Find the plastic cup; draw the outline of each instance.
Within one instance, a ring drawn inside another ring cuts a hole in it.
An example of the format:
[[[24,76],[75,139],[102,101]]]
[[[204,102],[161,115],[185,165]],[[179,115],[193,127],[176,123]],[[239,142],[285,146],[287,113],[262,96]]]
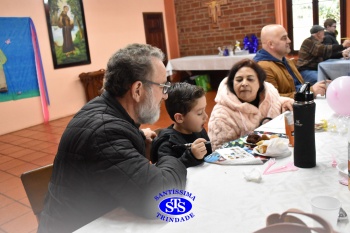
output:
[[[321,217],[332,225],[333,228],[336,228],[339,215],[339,212],[341,205],[340,201],[336,198],[328,196],[319,196],[312,198],[311,202],[312,210],[313,214],[315,214]],[[319,226],[321,225],[316,222],[314,224],[315,227],[321,227]]]
[[[294,147],[294,128],[293,113],[288,111],[284,114],[285,126],[286,134],[289,140],[289,144],[287,144],[291,147]]]

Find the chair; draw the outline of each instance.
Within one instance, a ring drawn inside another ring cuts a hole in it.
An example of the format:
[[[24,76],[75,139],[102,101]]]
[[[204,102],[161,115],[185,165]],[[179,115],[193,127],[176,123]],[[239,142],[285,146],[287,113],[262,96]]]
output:
[[[39,223],[41,211],[43,210],[44,206],[44,200],[46,195],[48,191],[48,185],[51,177],[53,166],[54,165],[50,164],[36,169],[25,172],[21,175],[21,180],[32,208],[33,211],[36,216],[38,223]]]
[[[267,217],[266,224],[267,226],[253,233],[281,233],[279,232],[288,233],[310,233],[314,232],[321,233],[335,233],[335,232],[329,222],[328,222],[319,216],[314,214],[304,212],[300,210],[296,209],[290,209],[281,214],[272,214]],[[297,217],[290,214],[301,215],[306,216],[315,221],[321,226],[318,227],[311,227],[307,226],[304,222]]]

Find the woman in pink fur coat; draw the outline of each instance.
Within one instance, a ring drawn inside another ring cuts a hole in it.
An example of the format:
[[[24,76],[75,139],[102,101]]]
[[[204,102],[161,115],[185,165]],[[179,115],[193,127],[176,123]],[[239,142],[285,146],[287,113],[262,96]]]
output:
[[[208,125],[208,131],[213,150],[220,148],[224,143],[234,140],[251,132],[259,126],[261,121],[265,118],[273,118],[288,110],[292,111],[293,99],[286,97],[281,97],[276,89],[272,84],[265,82],[266,75],[262,68],[255,62],[249,59],[244,59],[233,66],[228,75],[220,84],[215,99],[216,104],[211,114]]]

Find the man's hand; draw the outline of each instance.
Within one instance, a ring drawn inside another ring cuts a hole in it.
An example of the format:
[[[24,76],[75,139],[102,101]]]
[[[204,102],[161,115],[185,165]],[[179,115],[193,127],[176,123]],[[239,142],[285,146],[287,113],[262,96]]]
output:
[[[343,58],[346,59],[350,59],[350,47],[342,51]]]
[[[317,96],[319,93],[322,97],[323,96],[326,94],[327,85],[328,86],[331,81],[332,80],[327,80],[323,81],[320,81],[316,83],[312,86],[312,90],[314,94],[314,96]]]
[[[157,135],[156,133],[149,128],[144,128],[146,129],[141,129],[143,132],[146,138],[145,141],[145,145],[146,157],[149,161],[150,160],[150,156],[151,146],[153,140]]]
[[[350,40],[344,40],[343,45],[342,43],[343,47],[350,47]]]
[[[205,146],[204,142],[206,142],[206,139],[202,138],[198,138],[192,143],[191,147],[191,151],[195,158],[199,160],[203,159],[207,152],[206,146]]]
[[[152,142],[152,141],[157,135],[156,133],[149,128],[144,128],[146,129],[141,129],[143,132],[146,138],[146,142],[148,141]]]

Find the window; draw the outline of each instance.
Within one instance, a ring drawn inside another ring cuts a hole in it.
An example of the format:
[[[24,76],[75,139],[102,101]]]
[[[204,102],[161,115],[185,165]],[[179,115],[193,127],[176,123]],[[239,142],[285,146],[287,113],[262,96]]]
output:
[[[287,0],[287,6],[288,32],[289,36],[292,41],[291,45],[292,53],[295,54],[297,53],[304,39],[310,36],[310,30],[313,25],[319,25],[323,26],[325,19],[332,18],[336,20],[337,22],[336,28],[338,33],[337,40],[341,42],[342,35],[346,35],[346,24],[341,22],[345,22],[345,9],[346,0]]]

